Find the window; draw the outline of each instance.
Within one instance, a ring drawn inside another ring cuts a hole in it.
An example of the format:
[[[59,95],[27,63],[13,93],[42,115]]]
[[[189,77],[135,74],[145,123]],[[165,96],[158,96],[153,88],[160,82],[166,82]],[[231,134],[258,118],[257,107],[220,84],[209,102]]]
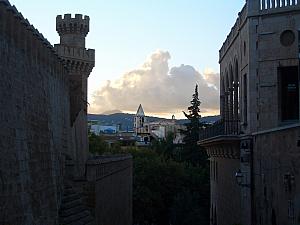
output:
[[[296,66],[293,66],[289,67],[280,67],[279,70],[279,109],[281,121],[285,121],[298,120],[299,118],[299,95],[298,74],[298,67]]]
[[[218,163],[216,160],[215,173],[215,179],[217,182],[218,178]]]
[[[247,100],[248,102],[247,97],[248,99],[247,94],[248,91],[246,90],[248,89],[247,84],[247,74],[244,74],[243,79],[243,117],[244,125],[247,125]]]
[[[295,35],[293,31],[291,30],[287,30],[283,32],[282,33],[280,37],[280,41],[283,46],[288,47],[292,45],[295,41]]]

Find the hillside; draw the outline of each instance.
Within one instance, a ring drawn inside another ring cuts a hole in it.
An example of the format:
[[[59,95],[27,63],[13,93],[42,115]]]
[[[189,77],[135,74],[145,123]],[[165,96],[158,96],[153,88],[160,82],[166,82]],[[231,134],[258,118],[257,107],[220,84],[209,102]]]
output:
[[[96,120],[100,122],[101,124],[106,125],[118,124],[120,125],[120,129],[124,131],[129,131],[133,130],[133,126],[134,116],[136,114],[120,113],[115,113],[113,114],[108,115],[96,114],[88,114],[88,120]],[[204,117],[199,120],[202,122],[213,123],[221,118],[219,117],[221,116],[207,116],[209,117]],[[151,122],[161,120],[165,120],[165,118],[163,118],[147,116],[147,121]],[[185,119],[176,120],[179,122],[177,123],[183,124],[188,122],[189,121]]]

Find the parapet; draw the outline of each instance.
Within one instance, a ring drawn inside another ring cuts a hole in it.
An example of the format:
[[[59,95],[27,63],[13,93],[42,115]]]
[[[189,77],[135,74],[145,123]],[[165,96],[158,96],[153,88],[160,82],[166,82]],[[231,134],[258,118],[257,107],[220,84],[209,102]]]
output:
[[[230,33],[228,34],[226,39],[223,44],[220,50],[219,51],[219,63],[225,55],[228,49],[230,48],[231,44],[235,39],[238,34],[240,29],[243,25],[247,18],[247,4],[245,4],[238,17],[234,25],[231,29]]]
[[[54,48],[48,40],[32,25],[30,23],[26,18],[24,18],[22,14],[17,9],[13,4],[12,6],[8,0],[0,0],[0,7],[4,7],[5,10],[12,13],[12,17],[18,21],[23,27],[23,29],[25,29],[32,33],[32,38],[37,40],[43,45],[47,48],[44,49],[49,49],[53,52],[53,56],[54,56],[60,61],[62,61],[62,59],[55,54]],[[8,19],[10,18],[5,18]]]
[[[59,44],[55,44],[54,47],[54,48],[58,55],[62,56],[62,57],[75,60],[79,60],[87,62],[94,63],[95,61],[95,50],[93,49],[80,49],[72,47],[64,46],[63,46]]]
[[[84,18],[82,14],[75,14],[75,16],[76,17],[72,18],[71,14],[65,14],[63,18],[60,14],[56,18],[56,29],[60,36],[66,34],[84,34],[85,36],[88,34],[89,30],[89,16],[84,16]]]
[[[284,13],[289,13],[295,11],[300,11],[300,0],[247,0],[247,1],[240,13],[235,23],[227,37],[220,50],[219,51],[219,63],[226,54],[232,43],[235,39],[238,34],[240,29],[243,25],[248,17],[259,16],[264,16],[273,14]]]

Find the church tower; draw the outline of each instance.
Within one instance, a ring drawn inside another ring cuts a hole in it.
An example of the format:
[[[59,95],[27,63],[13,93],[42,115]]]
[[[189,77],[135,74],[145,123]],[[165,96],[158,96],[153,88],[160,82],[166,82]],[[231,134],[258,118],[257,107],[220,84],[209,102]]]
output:
[[[134,118],[134,130],[136,135],[140,133],[141,133],[143,127],[145,122],[146,122],[146,119],[142,105],[140,104],[138,108],[137,112]]]
[[[54,47],[57,53],[63,60],[69,72],[68,76],[69,80],[70,108],[70,112],[72,131],[72,143],[73,155],[71,157],[74,161],[77,171],[76,171],[79,176],[84,174],[85,165],[88,155],[87,117],[87,79],[95,64],[95,49],[85,49],[85,38],[89,31],[89,16],[83,16],[77,13],[73,19],[70,14],[65,14],[63,18],[60,14],[56,19],[56,29],[60,37],[60,44],[56,44]]]

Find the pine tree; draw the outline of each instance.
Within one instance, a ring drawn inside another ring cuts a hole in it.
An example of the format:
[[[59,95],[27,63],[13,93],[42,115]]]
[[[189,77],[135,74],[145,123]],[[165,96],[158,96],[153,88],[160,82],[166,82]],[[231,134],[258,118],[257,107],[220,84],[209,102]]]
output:
[[[192,97],[192,98],[191,102],[190,100],[191,106],[188,107],[188,115],[187,113],[183,111],[184,114],[189,121],[190,119],[190,123],[188,124],[187,125],[187,134],[188,134],[185,139],[189,141],[189,143],[191,143],[196,144],[198,140],[199,136],[199,130],[200,124],[199,120],[201,117],[200,112],[200,108],[199,108],[201,103],[198,96],[198,85],[196,85],[195,90],[195,92]]]
[[[200,105],[201,103],[199,99],[198,92],[198,85],[196,85],[195,89],[195,93],[193,94],[192,99],[190,102],[191,104],[192,105],[188,107],[188,113],[187,113],[183,111],[184,114],[189,121],[189,122],[186,126],[186,130],[182,132],[185,136],[184,139],[184,143],[185,143],[182,150],[182,160],[190,162],[195,165],[203,164],[207,163],[206,162],[207,157],[205,151],[198,146],[197,145],[197,141],[199,140],[199,136],[200,128],[201,125],[199,121],[201,117],[200,112]]]

